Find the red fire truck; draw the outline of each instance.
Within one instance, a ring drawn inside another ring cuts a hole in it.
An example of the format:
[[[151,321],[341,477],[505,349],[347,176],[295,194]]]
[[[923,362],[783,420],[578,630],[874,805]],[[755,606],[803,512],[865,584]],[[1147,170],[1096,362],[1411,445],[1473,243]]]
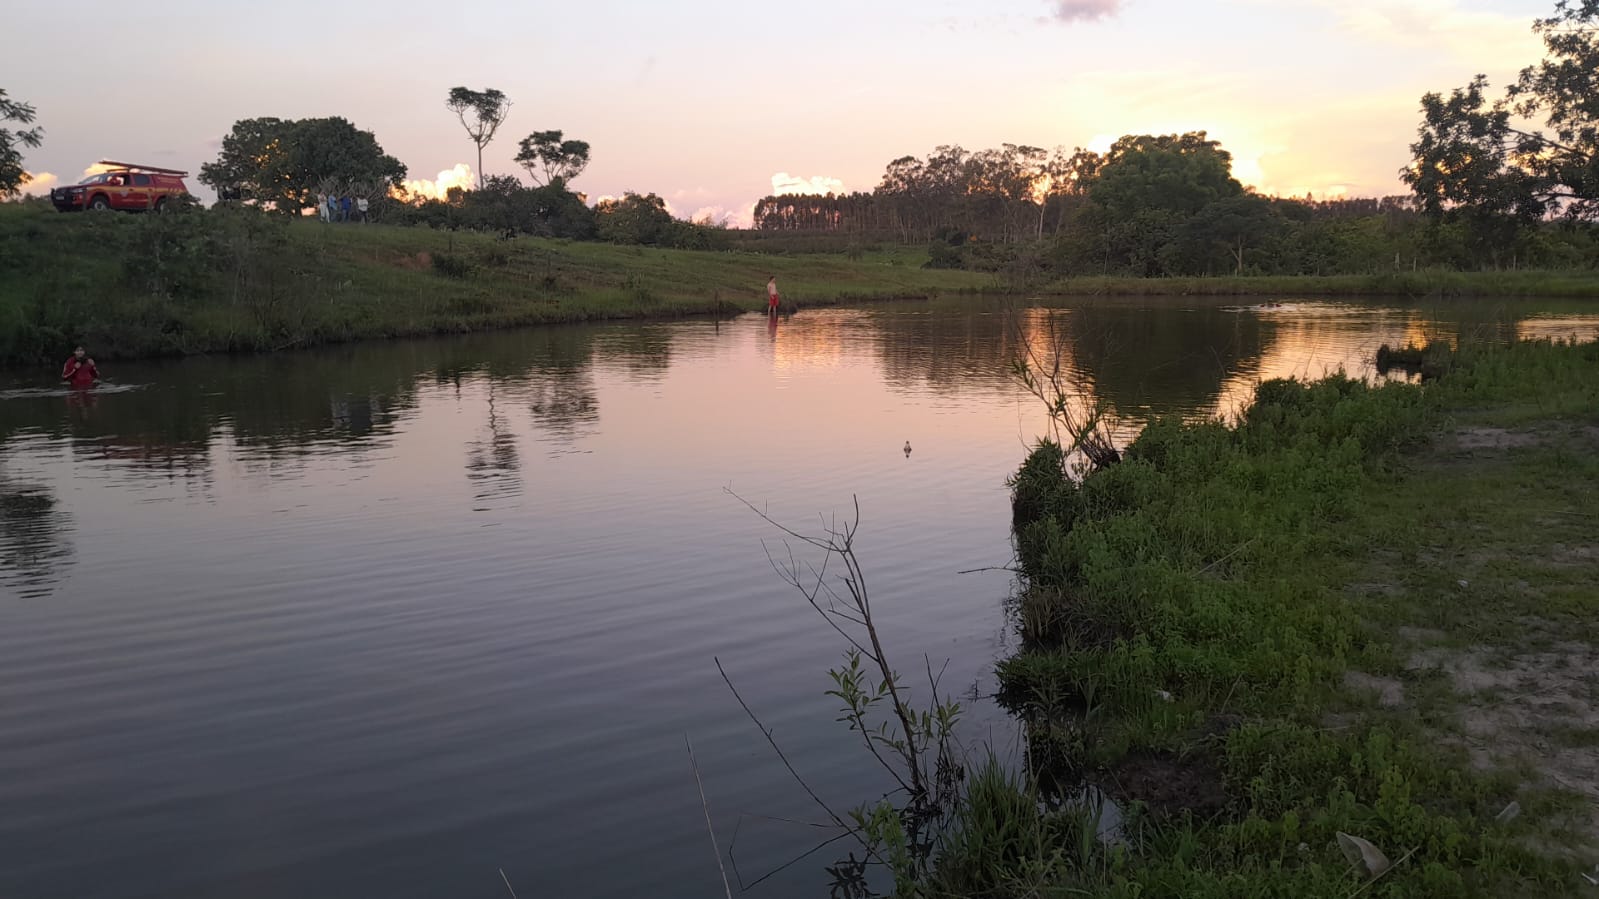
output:
[[[51,202],[61,211],[101,210],[162,211],[173,201],[187,196],[188,192],[183,179],[188,173],[184,171],[103,160],[96,164],[106,169],[87,177],[76,185],[55,188],[50,191]]]

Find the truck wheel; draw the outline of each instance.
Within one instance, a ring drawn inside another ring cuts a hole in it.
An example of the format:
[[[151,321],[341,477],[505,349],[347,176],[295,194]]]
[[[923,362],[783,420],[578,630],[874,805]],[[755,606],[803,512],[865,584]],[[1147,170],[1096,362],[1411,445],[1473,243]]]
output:
[[[165,212],[167,204],[167,199],[164,197],[156,199],[153,208],[156,213],[161,213]]]
[[[90,210],[101,211],[108,210],[111,208],[109,200],[105,195],[97,195],[91,199],[89,206]]]

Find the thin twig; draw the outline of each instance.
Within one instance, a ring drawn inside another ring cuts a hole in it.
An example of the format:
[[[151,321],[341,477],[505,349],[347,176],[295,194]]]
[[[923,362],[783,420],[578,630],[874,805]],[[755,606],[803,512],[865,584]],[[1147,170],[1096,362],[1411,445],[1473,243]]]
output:
[[[930,656],[924,653],[924,662],[933,694],[932,701],[936,704],[938,701],[938,694],[939,684],[948,667],[950,660],[946,659],[937,676],[933,675],[930,664]]]
[[[691,765],[700,794],[708,831],[721,875],[727,899],[732,899],[731,889],[716,839],[708,803],[695,759],[690,738],[685,733],[685,741]]]
[[[500,868],[499,871],[505,884],[513,899],[517,899],[517,894],[516,894],[502,868]]]
[[[1201,569],[1197,574],[1205,574],[1213,568],[1231,558],[1241,551],[1257,541],[1259,537],[1254,537],[1236,547],[1230,552]]]
[[[1021,569],[1010,566],[991,566],[964,570],[956,572],[962,575],[966,574],[995,571],[1005,571],[1015,573],[1022,573]]]
[[[835,825],[823,822],[804,821],[799,819],[748,812],[743,812],[739,817],[789,824],[817,829],[833,829]]]
[[[801,861],[809,857],[822,849],[851,835],[850,833],[841,833],[817,844],[811,848],[775,868],[748,884],[744,883],[735,858],[733,858],[736,878],[740,880],[741,890],[746,892]],[[730,847],[730,857],[734,854]]]
[[[753,712],[734,686],[720,662],[719,658],[712,657],[721,676],[744,710],[761,732],[795,780],[837,826],[853,831],[811,788],[796,771],[774,739],[772,731],[765,726]]]

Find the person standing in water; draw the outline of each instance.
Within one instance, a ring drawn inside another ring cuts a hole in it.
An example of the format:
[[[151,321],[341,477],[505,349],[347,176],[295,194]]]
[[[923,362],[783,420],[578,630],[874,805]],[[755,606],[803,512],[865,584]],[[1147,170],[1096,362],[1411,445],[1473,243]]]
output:
[[[71,388],[85,388],[92,387],[99,377],[97,368],[93,360],[88,357],[84,348],[80,346],[75,349],[73,356],[66,361],[61,376],[62,380],[67,382]]]
[[[768,314],[774,316],[778,313],[780,305],[780,300],[775,275],[772,275],[769,279],[767,285],[767,291],[769,299]]]

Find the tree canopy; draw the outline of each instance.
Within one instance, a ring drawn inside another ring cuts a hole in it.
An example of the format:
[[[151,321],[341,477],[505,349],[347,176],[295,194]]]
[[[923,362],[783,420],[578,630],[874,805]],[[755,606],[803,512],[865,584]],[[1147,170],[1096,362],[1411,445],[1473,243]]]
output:
[[[1539,63],[1525,68],[1499,99],[1491,99],[1489,83],[1483,74],[1445,96],[1434,91],[1421,100],[1423,119],[1411,148],[1413,161],[1400,175],[1417,195],[1423,209],[1437,220],[1460,222],[1489,251],[1506,243],[1506,231],[1555,213],[1576,220],[1599,220],[1599,0],[1557,0],[1554,15],[1535,21],[1532,30],[1542,38],[1547,56]]]
[[[38,147],[42,141],[43,131],[39,127],[15,129],[0,128],[0,198],[14,196],[20,187],[31,179],[22,165],[21,147]],[[0,89],[0,122],[15,122],[21,125],[29,125],[35,120],[36,110],[29,104],[9,99],[4,89]]]
[[[590,143],[583,141],[565,138],[561,130],[549,130],[534,133],[521,140],[515,161],[526,169],[531,180],[538,186],[564,185],[577,177],[588,165],[590,158]]]
[[[508,115],[511,102],[502,91],[493,88],[477,91],[458,86],[450,89],[445,106],[457,116],[476,148],[478,161],[478,180],[480,189],[485,184],[482,160],[483,149],[494,137],[497,131]]]
[[[1091,191],[1092,199],[1117,217],[1131,217],[1142,212],[1154,210],[1182,216],[1194,215],[1210,203],[1243,194],[1243,187],[1231,174],[1231,155],[1202,131],[1178,135],[1153,136],[1149,135],[1125,136],[1117,140],[1096,166]]]
[[[628,191],[622,199],[603,199],[595,207],[597,231],[599,238],[610,242],[651,245],[666,243],[675,220],[666,208],[665,200],[652,193],[644,196]]]
[[[224,140],[217,160],[203,165],[198,179],[221,192],[237,190],[247,198],[290,212],[314,206],[316,193],[330,183],[343,188],[399,186],[408,170],[400,161],[384,153],[375,136],[340,117],[290,120],[267,117],[237,121]]]

